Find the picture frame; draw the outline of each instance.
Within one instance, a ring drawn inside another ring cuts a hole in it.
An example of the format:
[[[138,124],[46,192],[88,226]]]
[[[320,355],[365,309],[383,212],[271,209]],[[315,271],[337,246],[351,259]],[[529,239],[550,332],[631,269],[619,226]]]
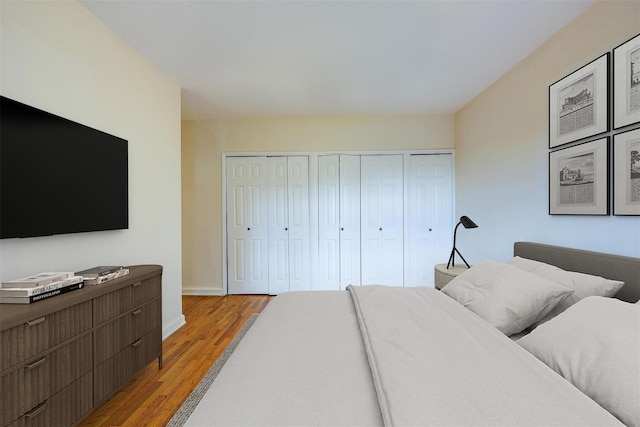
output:
[[[558,150],[549,153],[549,215],[609,215],[609,137],[607,137]]]
[[[609,131],[609,77],[608,73],[610,57],[610,53],[608,52],[603,55],[549,86],[549,149],[563,145]]]
[[[614,215],[636,215],[640,216],[640,128],[613,135],[613,144],[613,211]]]
[[[613,84],[614,88],[613,93],[613,115],[614,129],[618,129],[622,127],[640,122],[640,34],[619,45],[613,51]]]

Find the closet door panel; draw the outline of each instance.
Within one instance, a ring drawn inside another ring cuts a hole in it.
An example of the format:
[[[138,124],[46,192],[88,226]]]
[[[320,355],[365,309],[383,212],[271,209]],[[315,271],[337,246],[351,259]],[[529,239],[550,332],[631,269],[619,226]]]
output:
[[[289,267],[288,216],[288,169],[286,157],[267,157],[267,166],[268,216],[269,277],[268,288],[269,295],[289,291]]]
[[[434,286],[434,265],[447,261],[452,244],[453,222],[453,159],[451,154],[435,154],[433,155],[412,155],[410,159],[409,183],[408,248],[407,273],[408,271],[407,286]]]
[[[289,253],[288,265],[289,277],[289,290],[293,291],[310,290],[310,234],[311,230],[309,209],[310,205],[309,194],[309,160],[307,156],[291,156],[287,158],[288,166],[288,231]]]
[[[318,245],[318,270],[319,274],[318,289],[325,290],[340,290],[340,164],[338,155],[318,156],[318,230],[319,234]]]
[[[401,155],[362,156],[362,195],[361,199],[362,217],[362,284],[378,284],[402,286],[404,282],[403,245],[404,221],[403,214],[404,210],[403,181],[403,159]]]
[[[382,180],[379,174],[382,163],[380,156],[364,156],[362,160],[362,191],[361,198],[362,220],[362,284],[384,284],[382,280],[383,269],[382,256],[383,258],[382,217],[380,195]]]
[[[319,272],[318,289],[333,290],[344,290],[349,284],[357,285],[361,283],[360,246],[360,156],[346,155],[327,155],[318,157],[319,230]]]
[[[234,294],[244,294],[253,293],[260,294],[268,292],[268,247],[266,165],[266,157],[249,157],[247,158],[227,158],[227,231],[228,257],[228,292]]]
[[[352,155],[341,155],[339,159],[340,183],[339,202],[340,236],[339,246],[340,250],[340,289],[344,289],[349,285],[361,285],[361,207],[360,203],[361,193],[361,157]]]

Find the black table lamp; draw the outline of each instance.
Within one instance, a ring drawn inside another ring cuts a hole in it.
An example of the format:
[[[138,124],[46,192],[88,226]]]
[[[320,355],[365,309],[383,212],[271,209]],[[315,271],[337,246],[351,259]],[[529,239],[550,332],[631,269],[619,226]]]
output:
[[[456,246],[456,234],[458,226],[461,224],[466,228],[476,228],[478,227],[471,219],[466,216],[462,216],[459,221],[454,230],[454,239],[453,248],[451,252],[447,266],[447,270],[448,269],[455,266],[455,253],[457,253],[464,262],[467,267],[471,267],[469,265],[457,249]]]

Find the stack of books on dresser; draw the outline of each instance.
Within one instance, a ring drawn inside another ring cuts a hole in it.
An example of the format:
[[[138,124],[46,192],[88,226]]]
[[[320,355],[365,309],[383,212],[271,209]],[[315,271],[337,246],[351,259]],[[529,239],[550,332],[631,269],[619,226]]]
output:
[[[98,285],[129,274],[129,269],[122,266],[99,266],[77,272],[75,274],[82,277],[85,285]]]
[[[30,276],[2,282],[0,289],[0,303],[5,304],[28,304],[43,300],[82,288],[84,285],[82,277],[71,272],[46,272]]]

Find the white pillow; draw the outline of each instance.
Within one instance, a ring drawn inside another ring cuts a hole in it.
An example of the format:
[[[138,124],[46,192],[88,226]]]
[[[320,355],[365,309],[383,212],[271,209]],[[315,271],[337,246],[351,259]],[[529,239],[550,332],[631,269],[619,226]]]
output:
[[[552,265],[516,256],[509,261],[509,264],[521,269],[527,271],[555,282],[574,290],[574,292],[555,306],[542,322],[546,321],[562,312],[572,305],[584,298],[590,296],[599,296],[610,297],[614,295],[624,286],[624,282],[608,279],[598,276],[575,272],[567,271]]]
[[[555,318],[541,325],[517,342],[618,418],[628,426],[640,427],[640,306],[615,299],[594,296],[585,298]]]
[[[506,335],[510,335],[520,332],[532,324],[540,320],[556,305],[574,291],[561,285],[510,265],[488,260],[476,265],[454,278],[441,291],[453,298],[494,326]]]

